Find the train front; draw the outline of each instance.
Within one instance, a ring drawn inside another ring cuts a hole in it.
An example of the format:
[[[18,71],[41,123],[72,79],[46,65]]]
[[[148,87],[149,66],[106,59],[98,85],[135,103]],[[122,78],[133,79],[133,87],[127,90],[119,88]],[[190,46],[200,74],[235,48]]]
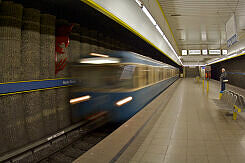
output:
[[[111,122],[118,122],[128,117],[130,113],[124,113],[127,115],[118,114],[118,109],[125,109],[129,103],[133,101],[133,97],[126,91],[132,88],[133,84],[133,80],[132,80],[135,67],[134,65],[126,65],[121,62],[122,58],[116,57],[112,57],[108,55],[92,53],[87,57],[82,59],[77,63],[71,65],[70,69],[72,78],[76,80],[76,85],[72,89],[72,96],[70,102],[72,109],[72,118],[73,122],[77,122],[83,119],[92,119],[97,116],[101,114],[108,114]]]

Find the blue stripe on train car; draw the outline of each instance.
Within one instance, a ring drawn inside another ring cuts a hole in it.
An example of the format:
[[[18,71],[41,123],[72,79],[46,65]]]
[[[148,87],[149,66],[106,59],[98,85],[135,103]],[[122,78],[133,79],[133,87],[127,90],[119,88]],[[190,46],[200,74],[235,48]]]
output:
[[[91,95],[91,99],[87,101],[77,104],[75,104],[72,108],[72,118],[73,122],[77,122],[88,116],[97,112],[100,112],[105,111],[109,112],[112,116],[111,122],[119,123],[127,120],[134,115],[164,90],[178,79],[178,77],[173,77],[173,78],[160,82],[156,84],[136,91],[130,92],[105,93],[87,92],[83,92],[74,94],[74,97],[79,97],[87,95]],[[134,97],[132,101],[120,107],[116,106],[115,104],[116,102],[130,96]]]

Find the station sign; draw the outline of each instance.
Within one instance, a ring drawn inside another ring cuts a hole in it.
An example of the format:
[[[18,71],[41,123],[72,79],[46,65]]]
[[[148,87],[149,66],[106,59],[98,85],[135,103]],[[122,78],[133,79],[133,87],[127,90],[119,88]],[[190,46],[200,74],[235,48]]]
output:
[[[237,41],[238,43],[238,36],[237,31],[236,18],[234,13],[227,22],[226,25],[226,30],[227,46],[228,48],[235,44]]]
[[[212,55],[220,55],[221,54],[221,50],[209,50],[209,54]]]
[[[208,54],[208,50],[202,50],[202,55],[207,55]]]
[[[222,50],[222,55],[227,55],[228,54],[228,50]]]
[[[187,55],[187,50],[182,50],[182,56],[185,55]]]
[[[189,55],[200,55],[201,54],[201,50],[189,50]]]

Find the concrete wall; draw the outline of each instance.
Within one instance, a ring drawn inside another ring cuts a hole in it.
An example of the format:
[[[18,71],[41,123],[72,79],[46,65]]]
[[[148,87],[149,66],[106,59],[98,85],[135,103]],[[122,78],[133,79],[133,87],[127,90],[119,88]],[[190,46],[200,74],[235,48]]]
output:
[[[185,73],[185,77],[188,78],[193,78],[197,76],[199,76],[199,71],[198,67],[192,67],[194,68],[186,67],[184,69]]]
[[[228,73],[228,78],[229,82],[228,82],[229,84],[243,88],[245,88],[245,55],[232,59],[221,62],[211,65],[212,71],[212,79],[219,80],[219,78],[221,73],[221,69],[224,67]]]

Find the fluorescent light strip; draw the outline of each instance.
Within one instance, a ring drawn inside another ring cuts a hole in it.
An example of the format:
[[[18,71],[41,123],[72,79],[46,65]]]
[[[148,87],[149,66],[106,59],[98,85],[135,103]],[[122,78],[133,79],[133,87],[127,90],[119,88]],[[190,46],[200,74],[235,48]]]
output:
[[[164,34],[158,25],[156,25],[156,28],[161,35],[163,36]]]
[[[182,66],[183,64],[180,58],[174,49],[171,44],[168,40],[164,33],[163,32],[157,24],[153,17],[152,16],[146,8],[140,1],[141,0],[135,0],[140,7],[141,7],[143,11],[153,24],[161,35],[162,35],[164,39],[167,43],[170,48],[174,53],[177,58],[181,64]]]
[[[108,58],[110,56],[101,54],[94,53],[90,53],[90,55],[95,56]]]
[[[117,102],[116,103],[117,106],[121,106],[131,101],[133,99],[130,95],[130,97],[128,97]]]
[[[182,65],[185,67],[189,67],[200,66],[206,66],[204,65]]]
[[[153,25],[157,25],[156,22],[147,9],[143,6],[142,9],[143,11],[151,21],[153,24]]]
[[[142,2],[139,0],[135,0],[137,4],[141,7],[143,6]]]
[[[70,99],[70,104],[75,104],[83,102],[88,100],[92,97],[88,95],[87,96],[77,97],[79,98]]]
[[[166,41],[168,45],[174,53],[177,58],[181,64],[182,66],[183,64],[180,58],[172,46],[171,43],[170,43],[165,35],[163,35],[164,40]]]

